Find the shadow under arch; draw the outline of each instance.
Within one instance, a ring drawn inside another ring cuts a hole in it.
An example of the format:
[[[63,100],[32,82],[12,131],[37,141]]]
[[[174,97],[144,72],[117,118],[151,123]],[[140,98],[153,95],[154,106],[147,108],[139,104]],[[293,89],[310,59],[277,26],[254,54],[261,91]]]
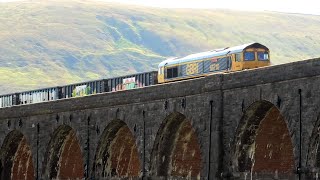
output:
[[[93,169],[95,179],[96,178],[102,178],[109,177],[107,178],[115,177],[126,178],[139,177],[141,171],[140,169],[141,165],[138,151],[135,138],[127,125],[124,121],[120,120],[112,120],[107,126],[103,132],[98,143],[97,149],[95,155]]]
[[[7,135],[2,145],[0,152],[1,164],[0,174],[1,173],[0,179],[12,179],[27,180],[31,180],[35,179],[34,174],[34,170],[32,158],[32,153],[29,145],[25,137],[20,131],[14,130]]]
[[[196,179],[200,179],[201,167],[202,164],[200,147],[196,133],[193,128],[189,120],[182,114],[177,112],[174,112],[169,115],[165,119],[159,129],[154,144],[150,162],[151,165],[150,170],[152,176],[163,177],[180,177]]]
[[[75,131],[69,126],[65,125],[60,125],[54,132],[52,137],[48,145],[43,166],[43,173],[45,179],[82,179],[84,175],[84,165],[82,157],[83,157],[78,139],[77,139]]]
[[[241,172],[248,172],[258,177],[275,176],[291,177],[293,175],[295,166],[294,159],[293,147],[288,127],[283,116],[277,107],[272,103],[263,100],[255,102],[248,107],[244,113],[239,123],[234,141],[234,151],[231,159],[234,171]]]

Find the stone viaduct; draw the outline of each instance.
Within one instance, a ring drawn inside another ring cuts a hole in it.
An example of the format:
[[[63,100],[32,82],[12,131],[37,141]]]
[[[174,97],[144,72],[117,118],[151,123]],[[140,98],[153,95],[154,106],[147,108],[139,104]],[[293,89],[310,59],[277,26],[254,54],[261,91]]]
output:
[[[320,170],[320,58],[239,72],[217,74],[195,79],[112,93],[106,93],[77,98],[65,99],[51,102],[17,106],[9,108],[0,109],[0,176],[2,180],[9,179],[27,180],[32,179],[227,179],[318,179]]]

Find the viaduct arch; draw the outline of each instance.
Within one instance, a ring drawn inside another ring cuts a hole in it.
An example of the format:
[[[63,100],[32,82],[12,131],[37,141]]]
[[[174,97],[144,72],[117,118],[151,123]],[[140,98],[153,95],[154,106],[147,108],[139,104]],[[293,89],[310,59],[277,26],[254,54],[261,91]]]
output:
[[[7,135],[2,145],[0,152],[1,163],[0,166],[1,174],[0,179],[12,179],[31,180],[35,178],[34,173],[35,175],[34,169],[31,150],[25,136],[21,132],[17,130],[13,130]]]
[[[118,120],[112,120],[105,129],[100,138],[97,149],[95,154],[94,163],[94,173],[95,177],[131,177],[139,177],[141,170],[140,171],[141,163],[139,157],[138,151],[135,138],[130,130],[124,121]]]
[[[200,178],[201,167],[202,163],[201,158],[201,152],[200,147],[197,136],[190,122],[186,118],[183,114],[176,112],[169,114],[160,127],[158,131],[157,136],[154,143],[153,151],[151,155],[151,173],[155,176],[174,176],[179,177]]]
[[[52,138],[47,146],[47,150],[45,156],[46,158],[43,165],[43,173],[45,178],[52,179],[82,179],[84,176],[84,166],[82,153],[80,147],[79,142],[76,136],[76,132],[68,125],[60,125],[54,132]]]
[[[275,174],[286,177],[291,176],[294,174],[295,165],[293,147],[291,138],[287,123],[277,107],[268,101],[258,101],[250,105],[245,111],[239,123],[237,130],[234,144],[233,165],[236,171],[249,173],[253,177],[257,174],[262,174],[267,177],[269,174],[273,178]]]

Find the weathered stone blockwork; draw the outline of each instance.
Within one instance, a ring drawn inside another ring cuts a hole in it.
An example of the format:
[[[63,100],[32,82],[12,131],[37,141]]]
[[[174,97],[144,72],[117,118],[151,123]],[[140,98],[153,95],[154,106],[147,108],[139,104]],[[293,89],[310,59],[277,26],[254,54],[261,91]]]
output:
[[[239,72],[215,74],[207,77],[112,93],[107,93],[43,103],[0,109],[0,139],[1,179],[19,179],[24,172],[28,176],[24,179],[69,179],[85,178],[92,179],[130,178],[135,179],[241,179],[250,178],[299,179],[299,172],[302,179],[312,179],[318,176],[320,161],[319,139],[320,129],[320,58],[294,63]]]

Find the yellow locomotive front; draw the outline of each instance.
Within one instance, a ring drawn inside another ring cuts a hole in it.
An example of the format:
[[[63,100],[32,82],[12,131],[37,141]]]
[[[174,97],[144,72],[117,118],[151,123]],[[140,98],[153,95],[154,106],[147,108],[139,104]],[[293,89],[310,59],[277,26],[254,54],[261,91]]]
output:
[[[231,56],[233,61],[233,64],[231,69],[232,71],[236,71],[255,68],[262,67],[270,65],[270,53],[268,48],[258,43],[253,43],[252,45],[248,46],[242,50],[243,51],[237,53],[233,53]]]

